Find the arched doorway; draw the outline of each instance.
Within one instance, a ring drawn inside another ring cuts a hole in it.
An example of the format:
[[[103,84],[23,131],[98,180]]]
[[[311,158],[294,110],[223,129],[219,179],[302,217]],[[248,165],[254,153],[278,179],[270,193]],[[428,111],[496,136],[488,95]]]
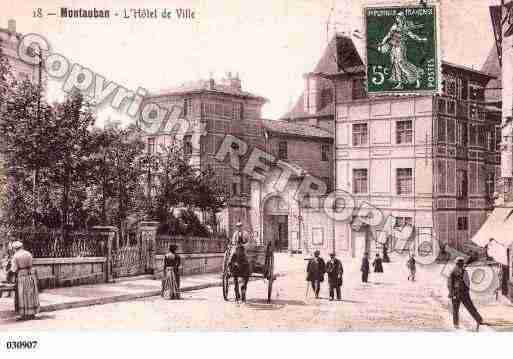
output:
[[[288,221],[289,209],[286,201],[281,196],[277,195],[265,200],[263,214],[263,228],[262,228],[264,243],[273,242],[276,251],[287,251],[289,247],[288,232]]]

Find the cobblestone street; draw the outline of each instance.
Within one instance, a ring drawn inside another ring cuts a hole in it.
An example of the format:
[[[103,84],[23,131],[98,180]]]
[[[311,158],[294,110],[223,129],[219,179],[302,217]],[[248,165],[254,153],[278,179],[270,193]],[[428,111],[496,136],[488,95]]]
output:
[[[316,330],[351,331],[447,331],[452,327],[447,307],[434,299],[442,300],[447,297],[445,289],[446,281],[440,274],[438,266],[419,269],[417,282],[408,282],[403,257],[392,258],[393,263],[386,264],[384,274],[380,284],[372,273],[369,284],[360,283],[359,261],[342,258],[345,270],[342,302],[328,302],[328,289],[326,281],[321,288],[321,299],[315,300],[310,289],[307,298],[304,268],[306,263],[300,255],[293,258],[280,254],[277,258],[277,270],[285,274],[275,281],[272,305],[265,302],[267,287],[266,282],[260,280],[249,282],[248,301],[245,305],[223,301],[220,287],[209,288],[185,293],[181,301],[168,301],[155,297],[132,301],[44,313],[40,313],[38,320],[22,322],[11,319],[0,322],[0,331],[19,330],[61,330],[118,329],[172,331],[195,330]]]

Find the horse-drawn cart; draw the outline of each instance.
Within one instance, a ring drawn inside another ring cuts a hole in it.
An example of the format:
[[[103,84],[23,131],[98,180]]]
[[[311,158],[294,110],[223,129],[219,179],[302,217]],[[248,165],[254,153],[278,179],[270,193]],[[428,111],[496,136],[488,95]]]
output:
[[[244,245],[245,249],[245,253],[249,263],[249,278],[258,278],[267,280],[267,301],[271,302],[272,289],[274,278],[274,251],[272,243],[269,243],[265,245],[252,245],[250,244]],[[223,259],[222,285],[224,298],[227,302],[229,299],[230,279],[233,277],[230,271],[230,260],[235,248],[228,246]]]

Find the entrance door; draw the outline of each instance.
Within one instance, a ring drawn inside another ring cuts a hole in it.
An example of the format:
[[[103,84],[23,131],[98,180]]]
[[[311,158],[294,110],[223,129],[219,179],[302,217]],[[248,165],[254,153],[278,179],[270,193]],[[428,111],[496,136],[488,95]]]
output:
[[[281,251],[287,251],[288,249],[288,229],[287,216],[276,216],[278,220],[278,242],[277,249]]]

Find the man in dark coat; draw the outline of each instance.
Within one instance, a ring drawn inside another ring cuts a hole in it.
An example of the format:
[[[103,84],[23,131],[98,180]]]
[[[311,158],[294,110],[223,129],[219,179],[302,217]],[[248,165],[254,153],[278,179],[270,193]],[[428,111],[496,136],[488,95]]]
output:
[[[478,330],[480,325],[485,323],[475,307],[470,297],[469,290],[469,277],[467,272],[464,267],[464,258],[458,257],[456,260],[456,265],[450,274],[448,280],[449,297],[452,301],[453,317],[453,323],[455,328],[459,328],[459,310],[460,304],[463,304],[476,322],[476,330]]]
[[[362,282],[367,284],[369,271],[370,268],[369,263],[368,254],[366,251],[362,260],[361,268],[362,276]]]
[[[233,277],[234,283],[234,287],[236,302],[238,302],[242,298],[242,302],[246,302],[246,294],[247,286],[249,279],[249,263],[245,251],[244,247],[242,245],[238,245],[235,250],[235,252],[232,256],[229,263],[230,267],[230,271]],[[241,291],[239,291],[239,278],[243,279],[242,280]]]
[[[311,282],[311,285],[314,292],[316,298],[319,298],[320,284],[324,279],[325,268],[325,264],[324,260],[320,256],[320,251],[316,250],[314,253],[314,258],[309,261],[307,267],[307,281]]]
[[[328,276],[330,301],[334,301],[334,290],[336,290],[337,296],[337,300],[341,300],[341,288],[342,284],[343,268],[342,264],[340,260],[336,258],[336,254],[331,252],[330,259],[326,265],[326,269]]]

